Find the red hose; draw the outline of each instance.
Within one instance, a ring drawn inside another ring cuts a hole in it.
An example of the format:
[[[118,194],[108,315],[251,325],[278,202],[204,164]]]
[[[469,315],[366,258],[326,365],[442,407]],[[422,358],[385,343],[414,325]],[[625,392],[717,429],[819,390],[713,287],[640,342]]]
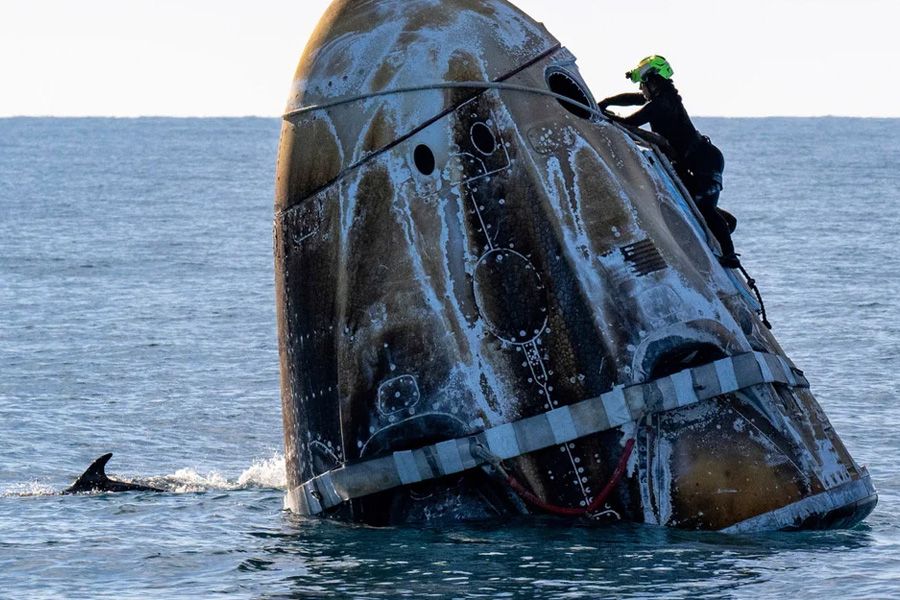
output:
[[[590,505],[583,508],[573,508],[554,505],[542,500],[511,475],[507,475],[507,480],[512,489],[518,493],[523,499],[538,508],[550,513],[562,516],[583,516],[594,512],[601,507],[611,493],[619,483],[625,471],[636,440],[632,438],[626,444],[618,464],[609,481],[604,488],[593,500]]]

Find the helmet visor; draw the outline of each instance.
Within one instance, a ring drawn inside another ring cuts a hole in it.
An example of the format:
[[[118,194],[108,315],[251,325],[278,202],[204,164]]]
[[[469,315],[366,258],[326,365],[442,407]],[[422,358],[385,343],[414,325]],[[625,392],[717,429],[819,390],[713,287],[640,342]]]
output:
[[[646,75],[652,72],[656,71],[655,67],[651,65],[643,65],[627,73],[626,75],[632,82],[637,83],[644,81]]]

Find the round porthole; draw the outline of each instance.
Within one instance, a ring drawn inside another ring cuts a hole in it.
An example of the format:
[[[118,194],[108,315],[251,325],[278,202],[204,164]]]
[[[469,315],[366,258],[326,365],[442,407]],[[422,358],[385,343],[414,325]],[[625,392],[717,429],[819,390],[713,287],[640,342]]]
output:
[[[578,105],[582,105],[591,106],[589,95],[583,88],[580,83],[564,71],[551,71],[547,77],[547,81],[550,91],[571,99],[579,104],[573,104],[558,98],[558,101],[561,106],[574,115],[583,118],[589,118],[592,113]]]
[[[478,152],[485,155],[490,155],[496,150],[496,139],[490,128],[484,123],[478,122],[473,125],[470,130],[471,141]]]
[[[434,172],[436,164],[434,155],[430,148],[424,144],[420,144],[415,148],[413,157],[416,168],[424,175],[429,176]]]

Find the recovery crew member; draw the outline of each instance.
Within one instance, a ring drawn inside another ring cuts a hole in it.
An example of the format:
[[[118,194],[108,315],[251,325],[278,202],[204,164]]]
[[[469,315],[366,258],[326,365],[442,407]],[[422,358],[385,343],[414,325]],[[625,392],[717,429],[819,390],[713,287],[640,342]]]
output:
[[[721,246],[723,255],[718,261],[727,268],[738,268],[740,264],[730,234],[734,228],[717,207],[718,199],[723,186],[724,159],[720,150],[713,145],[708,137],[701,135],[693,125],[680,96],[671,79],[674,72],[669,63],[662,56],[654,55],[642,60],[635,69],[626,73],[626,78],[640,85],[641,93],[625,93],[607,98],[599,103],[599,108],[614,121],[636,127],[649,123],[653,132],[662,136],[671,145],[673,165],[689,192],[711,231]],[[606,110],[610,105],[621,106],[643,106],[629,117],[620,117]]]

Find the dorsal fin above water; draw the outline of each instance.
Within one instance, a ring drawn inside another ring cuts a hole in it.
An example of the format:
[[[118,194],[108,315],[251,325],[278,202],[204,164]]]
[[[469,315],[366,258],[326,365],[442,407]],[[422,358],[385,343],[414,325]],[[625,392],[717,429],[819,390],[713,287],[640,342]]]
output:
[[[113,455],[112,453],[107,453],[96,459],[80,477],[68,488],[61,493],[66,494],[72,494],[90,492],[120,492],[139,491],[162,492],[162,489],[142,484],[110,479],[105,472],[106,465]]]
[[[97,458],[75,482],[65,492],[72,493],[83,491],[89,491],[95,489],[102,489],[109,480],[105,472],[105,466],[114,454],[109,452]]]

